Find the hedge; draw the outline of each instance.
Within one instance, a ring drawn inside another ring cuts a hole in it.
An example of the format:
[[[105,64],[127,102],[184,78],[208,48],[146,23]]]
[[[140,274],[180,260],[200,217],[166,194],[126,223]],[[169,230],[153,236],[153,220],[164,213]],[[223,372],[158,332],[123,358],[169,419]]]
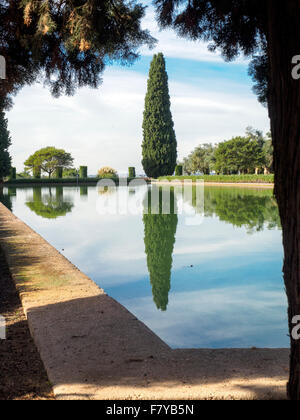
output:
[[[79,176],[81,179],[85,179],[88,178],[88,167],[86,166],[80,166],[79,171]]]
[[[76,178],[40,178],[42,179],[34,178],[21,178],[23,179],[19,179],[11,181],[7,181],[3,184],[8,185],[22,185],[43,184],[47,185],[56,184],[72,184],[76,186],[77,182]],[[78,179],[78,183],[81,184],[94,184],[96,185],[99,181],[103,179],[108,180],[106,179],[111,179],[116,182],[117,185],[119,181],[119,178],[101,178],[95,177],[93,178],[86,178]],[[137,178],[128,178],[128,182],[129,182],[133,180]]]
[[[201,179],[206,182],[227,183],[270,183],[270,184],[274,183],[274,175],[207,175],[203,176],[179,176],[161,177],[157,179],[161,181],[166,180],[171,181],[178,180],[182,181],[186,179],[194,182]]]

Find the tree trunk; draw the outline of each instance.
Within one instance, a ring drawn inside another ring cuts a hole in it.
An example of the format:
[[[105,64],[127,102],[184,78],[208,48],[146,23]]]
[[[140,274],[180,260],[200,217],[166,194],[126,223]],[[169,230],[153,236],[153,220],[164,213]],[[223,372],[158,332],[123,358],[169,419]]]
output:
[[[299,28],[300,6],[299,0],[290,0],[278,2],[268,0],[268,51],[270,67],[270,84],[269,111],[274,148],[275,182],[275,193],[278,202],[283,231],[284,261],[283,271],[288,301],[289,330],[291,337],[290,376],[287,388],[289,398],[293,400],[300,400],[300,340],[292,339],[292,331],[295,326],[292,322],[293,317],[300,314],[300,80],[294,80],[292,76],[292,57],[300,54],[300,32]]]

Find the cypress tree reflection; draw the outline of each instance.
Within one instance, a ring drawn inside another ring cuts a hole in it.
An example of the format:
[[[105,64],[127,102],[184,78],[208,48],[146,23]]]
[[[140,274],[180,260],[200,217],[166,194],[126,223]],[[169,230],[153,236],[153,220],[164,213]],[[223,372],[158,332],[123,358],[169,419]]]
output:
[[[171,201],[170,214],[163,214],[163,197],[162,190],[160,187],[159,192],[159,214],[151,214],[151,206],[150,189],[146,194],[144,201],[144,213],[143,217],[144,229],[144,234],[145,252],[147,256],[147,263],[152,289],[153,299],[158,309],[166,311],[168,303],[168,296],[170,289],[172,262],[172,257],[175,241],[178,219],[176,212],[176,198],[173,189],[170,195]]]
[[[42,187],[35,187],[33,190],[33,196],[32,200],[26,202],[27,207],[36,214],[44,218],[51,219],[55,219],[59,217],[64,216],[68,213],[72,211],[74,204],[69,201],[64,201],[63,191],[63,187],[59,186],[55,188],[55,195],[53,195],[51,187],[49,190],[49,194],[42,194]]]

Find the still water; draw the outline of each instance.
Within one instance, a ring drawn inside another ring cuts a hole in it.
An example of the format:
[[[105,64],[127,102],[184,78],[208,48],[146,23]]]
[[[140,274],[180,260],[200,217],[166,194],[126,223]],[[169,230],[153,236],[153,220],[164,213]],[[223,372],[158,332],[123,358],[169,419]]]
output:
[[[95,187],[55,187],[27,188],[4,188],[0,198],[15,214],[41,235],[107,292],[141,320],[172,348],[288,347],[286,301],[282,277],[282,265],[283,255],[281,230],[277,207],[271,190],[218,187],[204,187],[204,211],[193,207],[194,201],[184,202],[183,206],[189,207],[189,214],[202,212],[202,223],[189,224],[185,214],[142,214],[150,187],[120,187],[113,191],[100,191]],[[117,211],[104,214],[103,208],[113,208],[116,201],[140,203],[141,211],[135,212]],[[183,195],[175,191],[172,196],[174,207],[182,205]]]

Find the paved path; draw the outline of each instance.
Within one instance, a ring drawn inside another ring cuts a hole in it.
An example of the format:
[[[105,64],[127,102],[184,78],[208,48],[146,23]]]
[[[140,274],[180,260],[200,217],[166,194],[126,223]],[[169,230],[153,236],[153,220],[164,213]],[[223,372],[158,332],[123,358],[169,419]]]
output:
[[[285,387],[287,380],[289,351],[285,349],[235,350],[172,350],[141,322],[117,302],[105,294],[94,282],[81,272],[40,236],[0,204],[0,243],[3,248],[14,280],[20,293],[23,305],[31,331],[58,399],[242,399],[285,398]]]

